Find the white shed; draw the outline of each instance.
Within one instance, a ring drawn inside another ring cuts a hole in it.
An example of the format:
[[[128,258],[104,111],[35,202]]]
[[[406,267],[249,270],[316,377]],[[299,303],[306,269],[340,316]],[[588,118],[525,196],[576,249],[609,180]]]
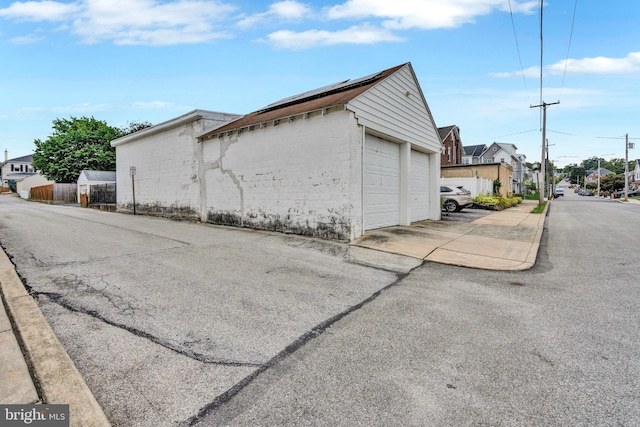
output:
[[[82,170],[77,180],[77,192],[78,202],[79,204],[81,195],[87,195],[88,198],[91,192],[91,188],[93,185],[114,184],[116,183],[116,171],[104,171]]]
[[[358,79],[345,81],[283,99],[212,130],[199,133],[185,130],[141,135],[149,129],[115,140],[118,178],[118,211],[132,211],[134,185],[137,212],[194,218],[211,223],[233,225],[344,240],[355,240],[370,229],[396,225],[408,225],[415,220],[440,219],[439,191],[441,139],[410,62]],[[157,153],[172,160],[161,165]],[[129,175],[130,166],[137,166],[133,181]]]

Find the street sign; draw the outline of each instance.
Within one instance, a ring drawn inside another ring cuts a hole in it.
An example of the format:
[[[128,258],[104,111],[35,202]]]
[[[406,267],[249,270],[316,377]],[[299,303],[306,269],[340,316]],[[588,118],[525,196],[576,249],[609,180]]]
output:
[[[130,166],[130,174],[131,176],[135,176],[136,174],[136,166]]]

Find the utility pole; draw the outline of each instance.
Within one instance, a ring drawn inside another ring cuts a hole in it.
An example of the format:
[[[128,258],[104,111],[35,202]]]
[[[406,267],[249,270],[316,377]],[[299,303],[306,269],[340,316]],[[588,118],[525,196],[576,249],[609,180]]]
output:
[[[546,148],[546,110],[547,106],[552,105],[558,104],[561,102],[559,101],[552,103],[547,103],[543,102],[539,105],[533,105],[529,108],[537,108],[542,107],[543,111],[542,141],[541,169],[540,173],[544,181],[545,177],[545,170],[546,154],[545,156]],[[539,204],[542,204],[544,200],[544,189],[546,185],[544,182],[543,185],[539,187],[540,194],[539,195]]]
[[[628,159],[629,141],[628,134],[629,133],[625,134],[625,174],[624,179],[625,183],[624,192],[624,200],[628,202]]]

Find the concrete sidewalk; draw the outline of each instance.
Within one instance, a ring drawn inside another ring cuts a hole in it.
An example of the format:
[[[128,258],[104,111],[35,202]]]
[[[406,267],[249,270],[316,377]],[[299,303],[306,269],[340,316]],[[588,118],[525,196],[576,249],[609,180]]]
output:
[[[410,226],[398,226],[369,231],[362,237],[352,244],[350,254],[354,261],[384,267],[397,271],[407,271],[423,262],[427,261],[473,268],[493,270],[516,271],[530,269],[535,263],[547,211],[542,214],[531,214],[531,210],[537,206],[537,201],[526,200],[517,206],[493,213],[468,223],[440,221],[426,221],[415,223]]]
[[[28,293],[4,251],[0,249],[0,294],[2,301],[0,308],[0,404],[69,404],[71,426],[109,426],[110,424],[92,393],[48,323],[34,298]]]

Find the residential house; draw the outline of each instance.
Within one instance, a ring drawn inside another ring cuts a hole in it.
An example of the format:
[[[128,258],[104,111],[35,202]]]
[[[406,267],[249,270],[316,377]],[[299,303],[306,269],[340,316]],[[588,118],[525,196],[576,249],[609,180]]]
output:
[[[23,156],[11,159],[8,159],[8,151],[5,149],[5,161],[0,166],[0,177],[3,188],[9,188],[15,192],[17,182],[21,181],[25,178],[33,175],[36,173],[32,165],[32,155]]]
[[[517,148],[514,144],[493,142],[482,155],[483,163],[498,163],[498,162],[511,165],[513,174],[509,185],[510,189],[509,191],[514,194],[522,194],[523,190],[523,184],[525,175],[526,167],[525,163],[526,157],[517,153]]]
[[[635,161],[635,165],[634,170],[630,171],[629,188],[633,190],[640,188],[640,159],[636,159]]]
[[[593,184],[598,182],[599,178],[603,177],[604,176],[613,174],[613,172],[605,168],[600,168],[599,170],[595,170],[587,171],[587,175],[585,179],[585,183],[587,184],[591,183]]]
[[[462,159],[462,164],[468,165],[473,164],[481,164],[483,163],[482,159],[482,155],[488,148],[486,144],[479,144],[481,145],[463,146],[464,153]]]
[[[447,165],[462,164],[462,161],[464,153],[463,147],[460,136],[460,129],[455,125],[438,128],[439,134],[444,148],[441,157],[441,165]]]
[[[440,219],[439,185],[442,144],[432,116],[411,64],[407,63],[354,80],[347,80],[280,100],[238,119],[218,112],[219,128],[200,119],[181,118],[113,140],[117,161],[117,202],[119,212],[132,212],[135,204],[136,212],[194,219],[211,223],[248,227],[344,240],[355,240],[367,230],[428,219]]]

